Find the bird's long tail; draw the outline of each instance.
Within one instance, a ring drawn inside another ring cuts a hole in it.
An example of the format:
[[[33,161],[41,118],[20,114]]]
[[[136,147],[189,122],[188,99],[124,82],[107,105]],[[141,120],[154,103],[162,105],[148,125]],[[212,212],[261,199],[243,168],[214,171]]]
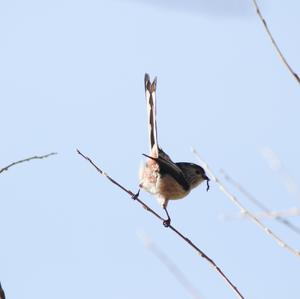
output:
[[[159,152],[159,148],[157,138],[157,133],[156,112],[156,92],[157,78],[155,77],[152,83],[150,80],[150,77],[146,72],[144,80],[145,84],[145,94],[147,103],[148,123],[148,130],[150,146],[150,152],[152,157],[156,157],[157,159]]]

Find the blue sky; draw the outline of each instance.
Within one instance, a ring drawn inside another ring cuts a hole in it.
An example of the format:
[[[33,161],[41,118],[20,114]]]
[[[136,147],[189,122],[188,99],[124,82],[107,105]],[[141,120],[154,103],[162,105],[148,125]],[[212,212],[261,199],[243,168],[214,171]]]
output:
[[[155,1],[93,1],[16,1],[0,2],[0,32],[1,166],[29,156],[57,151],[60,155],[16,166],[0,176],[1,196],[0,200],[1,214],[0,278],[8,298],[36,299],[61,298],[186,298],[190,297],[168,271],[143,245],[137,236],[137,231],[145,231],[177,265],[197,288],[204,298],[235,298],[234,294],[214,270],[180,240],[97,173],[75,153],[76,148],[93,158],[109,174],[134,191],[138,184],[137,175],[143,152],[148,150],[143,77],[145,72],[158,76],[158,133],[161,146],[176,161],[196,161],[189,148],[194,145],[218,176],[221,167],[238,180],[258,198],[272,209],[285,209],[299,206],[298,199],[288,194],[278,178],[258,152],[262,146],[270,147],[282,160],[286,168],[296,181],[300,182],[298,169],[300,148],[299,131],[300,87],[280,62],[250,2],[241,5],[232,0],[227,7],[223,1],[182,1],[159,3]],[[299,298],[299,259],[278,246],[253,224],[246,220],[223,221],[219,215],[238,213],[236,207],[212,184],[210,192],[206,193],[204,185],[196,189],[185,200],[169,203],[173,223],[213,258],[247,298]],[[276,1],[262,2],[263,12],[280,46],[294,69],[300,73],[298,29],[300,5],[297,1]],[[290,244],[300,250],[299,236],[272,220],[263,221]],[[142,198],[163,215],[160,207],[150,195],[142,193]],[[239,199],[252,210],[257,210],[240,195]],[[293,218],[294,223],[300,225],[299,219]]]

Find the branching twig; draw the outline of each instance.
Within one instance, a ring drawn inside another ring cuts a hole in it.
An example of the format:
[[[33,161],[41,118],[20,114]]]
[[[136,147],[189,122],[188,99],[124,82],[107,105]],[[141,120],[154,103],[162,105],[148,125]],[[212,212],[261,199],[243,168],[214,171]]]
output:
[[[21,163],[30,161],[36,159],[43,159],[53,155],[55,155],[58,153],[54,152],[46,155],[40,156],[34,156],[21,160],[12,163],[3,168],[0,169],[0,174],[5,171],[6,171],[11,167],[13,166]]]
[[[209,177],[216,183],[221,191],[240,209],[241,213],[245,215],[261,228],[262,230],[277,242],[280,246],[284,248],[298,257],[300,257],[300,252],[295,249],[289,245],[279,237],[275,234],[256,217],[242,205],[234,195],[229,192],[221,182],[213,173],[210,169],[207,163],[202,160],[200,156],[194,148],[193,152],[196,156],[204,168]]]
[[[232,289],[239,298],[244,298],[243,296],[238,289],[229,279],[223,272],[210,257],[206,255],[203,251],[196,246],[191,240],[186,237],[173,226],[171,225],[167,227],[181,238],[188,244],[203,258],[217,271]],[[91,159],[83,154],[78,150],[77,149],[77,153],[80,155],[95,167],[98,172],[102,175],[103,175],[111,182],[124,191],[130,196],[135,199],[136,202],[138,203],[149,212],[162,222],[165,220],[152,209],[147,205],[135,194],[130,190],[124,187],[99,168]]]
[[[273,150],[267,147],[264,147],[260,149],[260,151],[261,155],[266,159],[269,164],[270,168],[274,171],[278,173],[280,179],[289,193],[295,196],[299,201],[300,199],[300,190],[299,186],[295,180],[289,173],[281,160],[273,151]]]
[[[245,195],[245,197],[249,199],[252,203],[261,209],[264,213],[256,214],[254,215],[258,218],[267,217],[271,217],[275,219],[277,221],[286,226],[295,232],[299,234],[300,234],[300,228],[295,225],[288,220],[284,218],[283,219],[283,215],[279,215],[279,213],[274,211],[272,211],[259,201],[249,192],[238,182],[233,179],[223,170],[221,170],[222,173],[227,181],[236,187],[241,193]]]
[[[256,12],[262,23],[277,53],[279,57],[287,68],[291,74],[300,85],[300,79],[296,72],[294,72],[294,71],[287,61],[276,42],[265,20],[261,13],[261,12],[256,0],[252,0],[256,10]]]
[[[259,216],[261,218],[269,218],[286,217],[296,217],[300,216],[300,209],[298,208],[289,208],[291,209],[276,211],[270,211],[267,213],[260,213]]]
[[[144,234],[138,234],[140,238],[145,246],[153,255],[157,257],[160,261],[169,271],[177,280],[182,286],[194,299],[198,299],[202,298],[197,290],[183,273],[171,259],[155,244],[153,240],[151,240],[148,236],[143,233]]]
[[[300,215],[300,209],[298,208],[290,208],[292,209],[276,211],[263,212],[257,213],[253,213],[257,218],[262,219],[273,219],[279,217],[299,217]],[[245,218],[245,215],[244,215],[240,213],[238,214],[230,214],[222,215],[222,219],[227,220],[231,220]],[[295,231],[300,229],[297,226]]]

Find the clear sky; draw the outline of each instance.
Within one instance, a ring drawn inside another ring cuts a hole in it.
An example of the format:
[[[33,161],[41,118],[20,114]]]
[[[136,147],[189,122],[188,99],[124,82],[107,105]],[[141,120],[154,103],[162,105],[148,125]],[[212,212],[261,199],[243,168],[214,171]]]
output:
[[[158,133],[161,146],[176,161],[196,161],[189,148],[194,145],[218,176],[222,167],[271,209],[277,210],[300,206],[299,199],[288,193],[276,173],[272,172],[258,150],[265,146],[271,148],[281,159],[287,170],[300,185],[299,162],[299,133],[300,87],[279,60],[250,2],[229,1],[227,6],[220,0],[185,1],[115,0],[80,0],[25,1],[0,1],[0,34],[1,166],[29,156],[57,151],[59,155],[19,165],[0,175],[1,196],[0,201],[0,279],[9,299],[124,298],[190,298],[188,294],[159,260],[148,251],[137,236],[137,231],[145,231],[159,247],[181,270],[205,298],[235,298],[234,294],[214,270],[179,239],[95,171],[90,165],[76,154],[76,147],[91,157],[110,174],[133,191],[137,191],[139,166],[148,147],[143,78],[145,72],[158,76]],[[299,298],[300,259],[283,249],[248,220],[223,220],[221,215],[238,213],[237,208],[212,184],[209,193],[202,184],[184,200],[169,203],[173,223],[213,258],[247,298],[260,299]],[[291,65],[300,74],[299,1],[284,1],[262,1],[262,10],[272,31]],[[300,251],[300,236],[272,220],[263,221],[291,245]],[[141,193],[141,197],[157,211],[164,215],[158,203],[149,194]],[[231,190],[253,211],[258,210],[230,186]],[[300,220],[295,217],[290,220],[300,226]]]

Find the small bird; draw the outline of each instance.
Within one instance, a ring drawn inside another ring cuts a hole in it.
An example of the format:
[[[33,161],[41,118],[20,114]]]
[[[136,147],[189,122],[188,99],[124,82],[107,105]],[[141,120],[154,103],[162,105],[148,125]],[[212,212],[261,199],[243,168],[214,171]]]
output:
[[[167,207],[169,200],[181,199],[190,193],[190,191],[204,181],[207,181],[207,192],[209,189],[209,180],[203,168],[197,164],[184,162],[173,162],[169,156],[159,147],[157,137],[156,108],[156,95],[157,77],[154,78],[153,82],[150,81],[150,76],[146,73],[144,78],[145,90],[145,94],[147,103],[148,123],[148,130],[150,145],[150,155],[142,154],[148,158],[145,164],[140,168],[139,177],[140,182],[139,187],[154,195],[162,206],[166,213],[167,218],[164,222],[164,226],[168,227],[171,223],[171,219],[167,210]]]
[[[5,294],[3,288],[2,290],[1,281],[0,284],[0,299],[5,299]]]

